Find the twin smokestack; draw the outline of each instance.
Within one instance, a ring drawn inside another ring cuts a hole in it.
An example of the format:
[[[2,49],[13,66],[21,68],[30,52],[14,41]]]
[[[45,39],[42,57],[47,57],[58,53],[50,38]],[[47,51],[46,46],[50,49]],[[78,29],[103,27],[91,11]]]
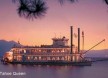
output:
[[[71,50],[70,54],[74,53],[73,52],[73,26],[70,27],[71,30],[69,31],[71,31],[70,34],[71,46]],[[78,54],[80,51],[80,28],[78,28]]]

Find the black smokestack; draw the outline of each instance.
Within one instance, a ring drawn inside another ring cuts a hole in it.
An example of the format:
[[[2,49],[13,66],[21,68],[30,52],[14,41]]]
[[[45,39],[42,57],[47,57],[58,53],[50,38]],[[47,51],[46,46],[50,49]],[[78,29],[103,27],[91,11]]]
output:
[[[71,50],[70,54],[74,53],[73,52],[73,26],[71,26],[71,32],[70,33],[71,37],[70,41],[71,39],[70,43],[71,41]]]
[[[78,54],[80,51],[80,28],[78,28]]]

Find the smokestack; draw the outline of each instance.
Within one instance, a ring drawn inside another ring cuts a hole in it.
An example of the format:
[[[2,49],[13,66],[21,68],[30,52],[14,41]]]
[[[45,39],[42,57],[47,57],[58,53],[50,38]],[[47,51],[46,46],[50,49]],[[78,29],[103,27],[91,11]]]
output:
[[[82,49],[84,52],[84,31],[82,31]]]
[[[71,26],[70,29],[71,29],[70,36],[71,40],[70,38],[71,42],[70,40],[71,44],[71,50],[70,54],[74,53],[73,52],[73,26]]]
[[[78,54],[80,51],[80,28],[78,28]]]

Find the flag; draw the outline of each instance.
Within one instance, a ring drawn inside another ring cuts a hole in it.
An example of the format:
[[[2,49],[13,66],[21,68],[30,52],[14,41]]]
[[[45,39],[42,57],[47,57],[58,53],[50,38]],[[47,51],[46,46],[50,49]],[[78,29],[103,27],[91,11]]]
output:
[[[74,32],[74,36],[76,39],[78,35],[75,33]]]
[[[82,31],[82,36],[84,36],[84,31]]]

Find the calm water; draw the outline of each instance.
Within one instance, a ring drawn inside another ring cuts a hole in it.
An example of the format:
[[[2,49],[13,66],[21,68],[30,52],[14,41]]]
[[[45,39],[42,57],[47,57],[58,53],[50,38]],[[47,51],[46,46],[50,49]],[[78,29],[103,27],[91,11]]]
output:
[[[81,67],[75,66],[33,66],[17,65],[4,65],[0,64],[0,72],[5,72],[10,73],[8,72],[12,73],[12,75],[1,75],[0,73],[0,78],[108,78],[108,61],[103,61],[99,62],[95,62],[91,65],[93,66],[85,66],[83,67],[79,66]],[[18,72],[22,73],[22,72],[26,74],[20,75],[14,75],[13,76],[13,72],[17,72],[18,74]]]

